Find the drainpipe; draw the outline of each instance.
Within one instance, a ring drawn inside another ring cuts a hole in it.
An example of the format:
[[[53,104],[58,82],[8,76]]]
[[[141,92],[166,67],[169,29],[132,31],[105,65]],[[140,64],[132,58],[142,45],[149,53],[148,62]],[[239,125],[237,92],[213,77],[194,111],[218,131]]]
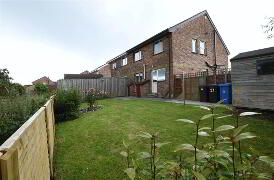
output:
[[[216,75],[217,67],[216,52],[216,34],[215,30],[213,30],[214,36],[213,38],[214,42],[213,48],[214,54],[214,67],[213,72],[214,74],[213,73],[214,77],[214,84],[217,84],[217,79]]]
[[[143,69],[144,73],[144,81],[146,78],[146,65],[144,63],[143,65],[144,71]]]
[[[171,78],[173,78],[171,74],[171,58],[172,52],[171,54],[172,48],[172,37],[170,33],[169,38],[169,98],[171,98]]]

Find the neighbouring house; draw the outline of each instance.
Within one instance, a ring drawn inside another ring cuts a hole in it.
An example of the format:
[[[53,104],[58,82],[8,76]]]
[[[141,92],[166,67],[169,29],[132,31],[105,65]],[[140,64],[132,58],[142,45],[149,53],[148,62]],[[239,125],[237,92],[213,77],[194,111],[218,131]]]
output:
[[[274,110],[274,46],[269,48],[262,49],[241,53],[231,59],[231,68],[232,88],[233,106],[241,107],[256,108],[263,109]]]
[[[49,88],[53,88],[53,89],[57,88],[57,83],[49,79],[51,78],[45,76],[43,77],[38,79],[32,82],[33,85],[40,84],[48,85]],[[31,87],[27,88],[31,90],[32,89]]]
[[[216,64],[221,65],[225,69],[228,65],[228,59],[229,51],[209,15],[207,11],[203,11],[171,27],[166,29],[137,45],[124,52],[118,56],[108,61],[104,67],[108,67],[110,70],[111,77],[126,77],[130,79],[131,83],[129,87],[129,94],[135,96],[147,96],[174,97],[174,76],[186,73],[192,73],[209,70],[205,63],[206,62],[212,65]],[[100,67],[96,70],[100,72]]]
[[[79,74],[87,74],[91,73],[87,70],[81,73]]]
[[[111,77],[111,69],[109,64],[105,64],[97,68],[90,73],[94,74],[100,74],[104,77]]]
[[[56,85],[56,82],[55,82],[49,79],[51,78],[45,76],[43,77],[38,79],[32,82],[33,85],[40,84],[42,84],[52,86]]]

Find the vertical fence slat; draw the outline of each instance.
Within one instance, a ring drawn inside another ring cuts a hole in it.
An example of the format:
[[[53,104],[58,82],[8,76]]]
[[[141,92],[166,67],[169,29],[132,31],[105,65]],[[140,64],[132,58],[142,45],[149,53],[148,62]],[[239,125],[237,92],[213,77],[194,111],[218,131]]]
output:
[[[18,150],[16,149],[14,149],[7,152],[2,156],[1,157],[0,162],[1,166],[1,170],[2,180],[15,180],[19,179],[19,171],[18,154]]]
[[[127,86],[128,82],[127,78],[103,78],[99,79],[79,79],[63,80],[59,80],[58,83],[58,88],[67,89],[77,89],[81,91],[85,91],[91,88],[92,88],[110,93],[112,97],[123,96],[128,96],[128,88]]]

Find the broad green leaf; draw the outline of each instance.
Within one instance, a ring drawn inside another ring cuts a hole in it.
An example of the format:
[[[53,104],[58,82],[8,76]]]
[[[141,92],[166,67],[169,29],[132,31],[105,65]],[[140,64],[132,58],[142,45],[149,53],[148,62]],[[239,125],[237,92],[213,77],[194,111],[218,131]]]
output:
[[[201,131],[200,132],[199,130],[198,135],[203,136],[210,136],[207,132]]]
[[[248,124],[245,125],[241,126],[240,126],[237,128],[233,130],[233,137],[236,137],[244,128],[248,126]]]
[[[128,149],[129,145],[125,143],[124,139],[123,142],[123,144],[126,149]]]
[[[260,173],[257,175],[258,179],[264,179],[271,180],[272,179],[272,175],[268,173]]]
[[[222,176],[218,179],[221,180],[230,180],[232,179],[224,176]]]
[[[134,180],[136,175],[135,169],[132,168],[128,168],[125,170],[124,171],[128,176],[131,180]]]
[[[167,142],[165,143],[157,143],[154,145],[158,148],[159,148],[170,143],[171,142]]]
[[[208,115],[204,115],[200,120],[204,120],[212,117],[218,115],[216,114],[206,114]]]
[[[236,128],[234,126],[228,125],[223,125],[218,127],[214,130],[216,131],[219,132],[230,130]]]
[[[200,159],[210,158],[209,154],[205,151],[199,151],[197,154],[197,159],[202,160]]]
[[[190,144],[182,144],[178,146],[177,146],[174,152],[183,151],[193,151],[196,149]]]
[[[245,132],[247,133],[242,133],[239,135],[235,137],[234,142],[237,142],[241,140],[254,138],[257,137],[253,134],[249,132]]]
[[[232,114],[228,115],[222,116],[215,118],[217,119],[221,119],[233,116]]]
[[[176,121],[188,123],[194,124],[196,123],[192,121],[187,119],[180,119],[176,120]]]
[[[212,129],[209,127],[203,127],[201,128],[197,131],[210,130]]]
[[[215,150],[211,152],[212,154],[213,155],[217,157],[222,157],[229,158],[230,157],[229,153],[226,152],[221,150]]]
[[[252,112],[244,112],[240,114],[241,118],[243,116],[248,116],[260,114],[262,113]]]
[[[125,157],[128,157],[128,153],[124,151],[123,151],[119,153],[121,154],[121,155]]]
[[[274,160],[268,156],[261,156],[260,155],[259,160],[264,162],[268,164],[271,168],[274,168]]]
[[[151,158],[151,154],[147,152],[141,152],[139,153],[140,159],[144,159]]]
[[[137,135],[137,136],[149,139],[152,138],[152,135],[146,132],[139,132],[141,133]]]
[[[206,180],[206,178],[201,174],[197,172],[193,171],[192,172],[197,179],[198,180]]]
[[[212,110],[208,107],[204,106],[198,106],[199,108],[210,111]]]

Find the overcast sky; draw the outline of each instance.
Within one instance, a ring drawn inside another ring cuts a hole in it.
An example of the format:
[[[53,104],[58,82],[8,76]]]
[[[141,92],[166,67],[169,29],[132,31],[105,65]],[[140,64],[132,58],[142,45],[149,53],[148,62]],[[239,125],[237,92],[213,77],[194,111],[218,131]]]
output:
[[[231,53],[229,59],[241,52],[274,46],[274,38],[268,41],[260,26],[266,23],[266,17],[274,16],[274,0],[258,0],[254,1],[238,0],[227,0],[223,1],[219,0],[197,0],[193,1],[177,0],[0,0],[0,68],[8,68],[15,82],[26,84],[31,84],[31,82],[43,76],[48,76],[55,81],[62,78],[64,73],[79,73],[85,70],[91,70],[155,34],[188,18],[204,10],[207,10],[222,37]]]

